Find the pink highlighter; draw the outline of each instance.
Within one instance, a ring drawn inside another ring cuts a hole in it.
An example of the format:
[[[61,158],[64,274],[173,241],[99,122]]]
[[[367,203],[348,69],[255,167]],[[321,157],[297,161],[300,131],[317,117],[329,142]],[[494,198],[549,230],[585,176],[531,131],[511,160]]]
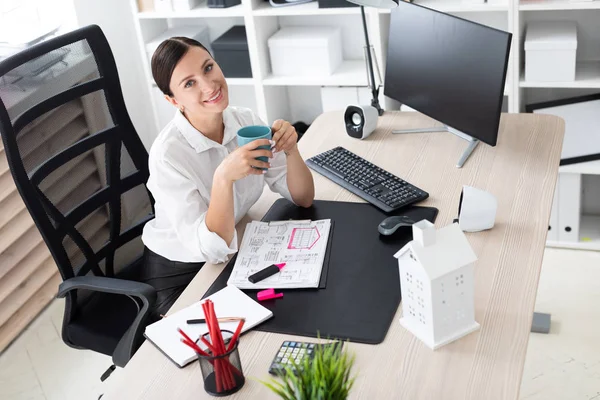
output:
[[[258,292],[257,297],[259,301],[261,301],[279,298],[283,297],[283,293],[279,293],[275,294],[274,289],[267,289],[262,291]]]

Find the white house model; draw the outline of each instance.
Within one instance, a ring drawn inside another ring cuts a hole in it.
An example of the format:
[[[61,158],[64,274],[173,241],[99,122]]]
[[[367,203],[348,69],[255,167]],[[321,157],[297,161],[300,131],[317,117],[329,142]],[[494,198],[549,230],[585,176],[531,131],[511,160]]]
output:
[[[413,239],[394,255],[398,260],[402,298],[403,316],[399,321],[402,325],[432,349],[438,348],[478,329],[479,325],[474,319],[474,287],[473,264],[477,259],[467,239],[457,223],[452,224],[436,231],[433,224],[425,219],[412,226]]]

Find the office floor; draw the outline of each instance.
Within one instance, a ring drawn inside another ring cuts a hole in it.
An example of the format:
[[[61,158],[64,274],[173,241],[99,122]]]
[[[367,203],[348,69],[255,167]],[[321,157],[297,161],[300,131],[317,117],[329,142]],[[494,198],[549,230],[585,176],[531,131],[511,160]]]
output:
[[[600,252],[588,252],[547,249],[545,256],[537,299],[536,311],[552,313],[552,326],[550,335],[531,334],[527,353],[520,400],[600,399],[600,348],[598,341],[600,334]],[[63,344],[59,335],[63,309],[62,301],[55,300],[0,357],[0,398],[4,400],[96,400],[103,390],[99,377],[111,365],[110,358],[87,351],[74,350]]]

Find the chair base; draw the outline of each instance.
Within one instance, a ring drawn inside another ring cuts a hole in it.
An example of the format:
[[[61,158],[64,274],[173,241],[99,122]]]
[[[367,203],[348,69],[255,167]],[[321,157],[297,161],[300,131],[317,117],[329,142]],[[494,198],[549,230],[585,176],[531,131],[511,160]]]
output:
[[[531,332],[538,333],[548,334],[550,330],[551,322],[551,314],[542,313],[534,312],[533,317],[532,323]]]
[[[113,364],[101,375],[100,380],[103,382],[109,377],[116,368],[117,367]]]

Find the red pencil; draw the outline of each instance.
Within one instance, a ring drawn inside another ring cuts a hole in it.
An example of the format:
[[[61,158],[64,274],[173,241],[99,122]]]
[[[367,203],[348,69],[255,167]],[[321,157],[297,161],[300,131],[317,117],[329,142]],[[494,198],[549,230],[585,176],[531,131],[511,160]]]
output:
[[[243,319],[239,321],[238,326],[233,336],[230,341],[229,345],[227,349],[227,352],[231,351],[234,347],[237,340],[240,334],[242,329],[245,322],[245,319]]]
[[[221,371],[220,364],[218,359],[214,359],[214,368],[215,380],[217,392],[222,392]],[[208,309],[208,300],[202,304],[203,309],[207,323],[211,340],[214,346],[214,337],[212,325],[212,321],[210,317],[210,313]],[[213,351],[213,357],[218,355],[216,351]]]
[[[213,328],[215,336],[212,343],[216,343],[216,346],[220,354],[221,355],[225,354],[225,348],[221,330],[216,315],[214,308],[214,303],[209,300],[208,303],[208,307]],[[221,358],[223,359],[219,359],[219,363],[222,367],[224,385],[227,390],[231,389],[234,384],[229,366],[229,361],[225,358]]]
[[[211,300],[209,303],[209,309],[213,322],[213,326],[216,332],[216,340],[218,344],[218,348],[221,354],[225,354],[226,351],[222,334],[216,314],[214,308],[214,304]],[[230,389],[234,387],[235,383],[231,369],[231,365],[226,357],[219,360],[223,366],[224,377],[227,389]]]
[[[200,337],[200,339],[210,350],[213,354],[216,354],[217,352],[216,350],[211,343],[207,341],[204,337]]]
[[[217,356],[218,354],[217,350],[213,336],[213,332],[212,321],[210,318],[210,314],[208,309],[208,305],[205,301],[202,305],[205,316],[206,321],[209,332],[209,335],[211,343],[211,351],[213,352],[213,356]]]
[[[196,352],[197,352],[202,350],[194,343],[188,341],[187,339],[181,338],[180,341],[191,348]]]
[[[210,343],[205,337],[200,337],[201,341],[207,346],[212,353],[212,357],[222,356],[233,349],[242,330],[245,319],[241,318],[238,326],[232,337],[232,342],[225,346],[224,340],[215,311],[213,302],[208,298],[202,305],[205,321],[208,328],[210,339]],[[229,362],[229,357],[222,357],[220,358],[215,358],[213,363],[214,374],[217,392],[228,391],[235,387],[237,383],[235,377],[242,375],[241,371]]]
[[[178,332],[188,341],[195,344],[195,343],[181,328],[177,328]]]
[[[183,338],[180,338],[181,342],[185,344],[191,348],[197,353],[203,355],[201,356],[209,357],[209,354],[205,352],[199,347],[194,343],[187,340]]]

